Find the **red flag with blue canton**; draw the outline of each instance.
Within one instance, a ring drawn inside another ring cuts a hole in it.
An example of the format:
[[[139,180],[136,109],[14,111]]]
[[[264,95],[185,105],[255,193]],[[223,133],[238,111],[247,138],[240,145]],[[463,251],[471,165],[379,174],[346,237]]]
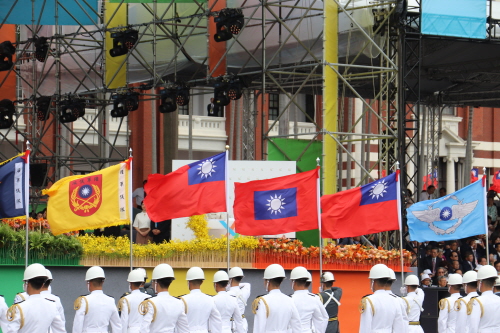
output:
[[[226,211],[225,187],[226,175],[226,153],[223,153],[186,165],[166,175],[155,174],[149,175],[148,180],[144,187],[145,195],[144,203],[146,207],[148,215],[152,221],[158,222],[171,219],[217,212],[222,212]]]
[[[256,236],[261,235],[270,235],[309,230],[318,229],[318,215],[317,208],[318,190],[317,185],[318,169],[305,172],[264,180],[258,180],[245,183],[235,183],[235,197],[233,209],[235,218],[235,228],[237,233],[244,235]]]
[[[496,171],[493,177],[493,183],[490,187],[489,190],[492,190],[498,193],[499,191],[500,193],[500,171]]]
[[[399,170],[394,173],[386,177],[363,186],[351,189],[330,195],[325,195],[321,197],[322,219],[322,238],[335,238],[354,237],[374,233],[399,229],[398,202],[399,185],[398,184]]]
[[[478,180],[479,178],[478,174],[479,174],[478,168],[474,168],[471,170],[470,177],[470,183],[472,183]]]

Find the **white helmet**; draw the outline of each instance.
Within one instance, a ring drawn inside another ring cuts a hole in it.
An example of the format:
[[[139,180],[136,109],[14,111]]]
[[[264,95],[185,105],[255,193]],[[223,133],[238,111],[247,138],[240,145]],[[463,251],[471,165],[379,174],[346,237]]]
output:
[[[461,275],[459,274],[449,274],[448,279],[448,285],[461,285],[463,284],[463,280]]]
[[[48,280],[53,280],[53,277],[50,271],[51,270],[46,269],[47,279]]]
[[[418,286],[419,284],[419,280],[417,276],[415,275],[408,275],[405,279],[404,285],[405,284],[407,286]]]
[[[312,281],[312,276],[310,272],[308,272],[308,277],[306,282],[307,282],[311,283]]]
[[[42,277],[47,278],[47,271],[44,266],[38,263],[35,263],[30,265],[26,268],[24,272],[24,276],[23,280],[25,281],[38,277]]]
[[[306,279],[309,277],[309,273],[306,268],[305,268],[301,266],[296,266],[291,272],[290,278],[291,280],[302,279]]]
[[[229,275],[228,273],[229,278],[239,277],[240,276],[244,276],[243,271],[240,267],[234,267],[229,270]]]
[[[495,287],[500,287],[500,277],[498,277],[495,284]]]
[[[152,275],[152,280],[156,280],[166,278],[175,278],[173,269],[172,268],[169,264],[164,263],[157,265],[154,269]]]
[[[86,273],[85,280],[86,281],[92,280],[98,278],[105,278],[104,270],[101,267],[97,266],[93,266],[89,268]]]
[[[281,265],[277,264],[271,264],[265,269],[263,278],[267,280],[277,278],[284,278],[286,277],[284,269]]]
[[[136,271],[140,271],[143,275],[145,280],[146,278],[147,280],[147,273],[145,269],[143,268],[137,268],[133,270]]]
[[[187,271],[186,275],[186,279],[187,281],[196,280],[204,280],[205,278],[203,270],[199,267],[192,267]]]
[[[217,271],[214,275],[213,281],[214,283],[224,281],[229,281],[229,277],[227,273],[224,271]]]
[[[477,272],[473,270],[470,270],[465,273],[464,274],[462,280],[463,280],[463,284],[467,284],[472,282],[476,282],[477,280]]]
[[[393,270],[389,268],[390,277],[389,279],[393,281],[396,281],[397,280],[396,275],[394,271],[395,270]]]
[[[481,267],[477,273],[477,280],[481,280],[495,277],[499,276],[497,271],[493,266],[487,265],[482,267]]]
[[[427,274],[422,274],[421,279],[421,281],[428,279],[431,279],[429,275]]]
[[[330,272],[324,272],[321,280],[323,281],[321,282],[326,282],[335,281],[334,274]]]
[[[390,271],[388,267],[386,265],[382,264],[376,264],[370,269],[369,278],[369,279],[373,279],[390,278]]]
[[[144,281],[144,279],[143,272],[142,272],[138,270],[132,270],[128,275],[127,282],[139,282],[143,283]]]

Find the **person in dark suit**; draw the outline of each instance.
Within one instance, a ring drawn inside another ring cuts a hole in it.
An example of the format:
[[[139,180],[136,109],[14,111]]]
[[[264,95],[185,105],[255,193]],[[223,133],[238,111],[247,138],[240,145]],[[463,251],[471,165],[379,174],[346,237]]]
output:
[[[424,258],[423,265],[423,270],[428,269],[432,272],[433,276],[434,277],[435,277],[438,269],[441,265],[442,259],[438,257],[438,249],[434,246],[431,250],[431,255]]]
[[[149,234],[152,238],[153,243],[157,243],[158,244],[163,242],[164,241],[170,241],[171,237],[171,220],[164,220],[166,221],[156,222],[151,221],[151,226],[150,228],[151,230]]]
[[[214,103],[214,98],[212,98],[211,97],[210,102],[207,106],[207,110],[208,116],[217,117],[221,116],[219,115],[220,107]]]
[[[464,257],[463,259],[465,259],[465,254],[470,251],[473,255],[473,260],[475,265],[477,265],[480,258],[485,255],[485,251],[483,245],[482,247],[483,241],[479,239],[477,240],[474,238],[472,238],[467,240],[466,244],[461,248],[461,252]]]
[[[464,273],[468,271],[473,270],[476,268],[476,265],[474,261],[474,257],[472,253],[473,252],[467,252],[465,256],[465,259],[462,264],[463,271]]]

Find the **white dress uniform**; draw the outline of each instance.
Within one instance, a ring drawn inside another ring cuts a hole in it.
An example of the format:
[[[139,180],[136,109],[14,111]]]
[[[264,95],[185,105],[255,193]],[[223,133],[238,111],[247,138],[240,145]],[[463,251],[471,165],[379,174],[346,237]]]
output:
[[[186,306],[182,298],[177,298],[170,295],[168,291],[163,292],[159,292],[157,296],[145,299],[140,305],[140,313],[144,316],[141,323],[140,332],[143,333],[189,333],[190,331],[186,314],[187,310]]]
[[[405,333],[409,331],[409,317],[408,315],[410,311],[410,306],[408,301],[404,298],[400,297],[396,295],[390,290],[386,290],[392,297],[396,299],[400,306],[405,329],[403,332]]]
[[[6,331],[3,333],[22,333],[47,332],[50,328],[53,333],[66,333],[65,327],[54,302],[43,297],[39,294],[33,294],[26,301],[22,301],[10,307],[7,314],[8,322]]]
[[[298,311],[300,318],[302,330],[303,333],[310,333],[314,332],[319,333],[325,333],[327,326],[329,317],[327,312],[320,299],[317,295],[311,293],[307,290],[297,290],[291,296],[294,303]]]
[[[2,332],[6,332],[7,330],[7,323],[8,325],[7,317],[7,313],[8,307],[3,296],[0,296],[0,327],[2,330]]]
[[[200,289],[193,289],[190,293],[182,297],[185,301],[187,305],[187,316],[189,327],[191,333],[208,333],[209,331],[212,333],[220,333],[222,329],[222,323],[221,316],[216,307],[213,297],[202,293]]]
[[[233,295],[237,298],[237,301],[239,308],[241,314],[243,319],[243,326],[244,332],[248,332],[248,323],[246,318],[245,317],[245,311],[251,292],[251,284],[249,283],[240,283],[239,286],[234,286],[229,288],[228,294]]]
[[[292,330],[292,333],[302,333],[303,331],[298,311],[292,299],[288,296],[284,294],[278,289],[273,289],[266,295],[258,297],[254,300],[253,309],[255,314],[254,319],[254,324],[253,333],[287,333],[289,328]]]
[[[234,332],[241,333],[245,333],[243,325],[243,319],[235,296],[229,294],[225,291],[221,291],[213,297],[216,306],[221,316],[222,324],[222,333],[229,333]]]
[[[400,301],[399,301],[384,290],[376,290],[373,294],[363,297],[360,304],[361,319],[360,324],[359,333],[390,333],[405,332],[408,324],[403,321],[402,309]]]
[[[14,299],[13,305],[14,304],[19,303],[19,302],[27,300],[29,298],[29,294],[26,292],[20,292],[22,293],[17,293]]]
[[[453,293],[450,297],[444,298],[439,301],[439,309],[440,309],[438,321],[438,333],[454,333],[456,325],[457,313],[454,308],[456,301],[461,297],[460,293]]]
[[[74,305],[76,311],[74,319],[72,333],[108,333],[108,326],[111,325],[111,333],[121,333],[121,324],[117,309],[113,297],[104,294],[102,290],[94,290],[88,295],[77,298]]]
[[[477,292],[470,292],[467,296],[458,298],[454,305],[454,310],[455,308],[457,319],[456,317],[456,322],[455,333],[468,333],[468,323],[467,306],[469,302],[472,297],[476,297],[478,296]]]
[[[143,316],[139,312],[139,306],[145,299],[150,297],[147,293],[142,293],[139,289],[135,289],[129,294],[125,296],[120,299],[118,304],[118,308],[120,312],[120,317],[122,333],[139,333],[141,325],[143,320]]]
[[[469,333],[496,333],[500,332],[500,316],[499,312],[500,306],[500,298],[491,291],[485,291],[478,297],[470,299],[469,306],[469,322],[468,320],[469,328]]]
[[[64,323],[65,323],[65,318],[64,309],[61,302],[59,297],[50,293],[47,289],[46,291],[41,291],[40,294],[43,297],[50,300],[54,301],[59,314]]]
[[[409,292],[406,297],[402,297],[408,302],[409,307],[409,311],[408,316],[409,323],[408,332],[411,333],[424,333],[424,332],[420,324],[420,317],[423,310],[422,306],[424,298],[420,294],[424,295],[424,291],[417,287],[417,292]]]

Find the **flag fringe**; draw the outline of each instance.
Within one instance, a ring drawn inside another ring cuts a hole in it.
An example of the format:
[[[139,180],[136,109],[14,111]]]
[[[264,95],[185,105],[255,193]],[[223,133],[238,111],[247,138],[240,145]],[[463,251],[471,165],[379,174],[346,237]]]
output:
[[[113,222],[105,223],[100,224],[95,226],[91,226],[94,227],[91,229],[99,229],[113,226],[124,225],[130,225],[130,223],[128,219],[124,220],[121,220]],[[51,229],[52,234],[55,236],[65,233],[74,231],[78,230],[82,230],[81,229],[69,228],[59,228],[60,231],[56,233]],[[50,221],[49,224],[50,226]]]
[[[23,152],[13,157],[6,160],[0,162],[0,166],[1,166],[15,159],[15,158],[24,156],[27,153]]]

